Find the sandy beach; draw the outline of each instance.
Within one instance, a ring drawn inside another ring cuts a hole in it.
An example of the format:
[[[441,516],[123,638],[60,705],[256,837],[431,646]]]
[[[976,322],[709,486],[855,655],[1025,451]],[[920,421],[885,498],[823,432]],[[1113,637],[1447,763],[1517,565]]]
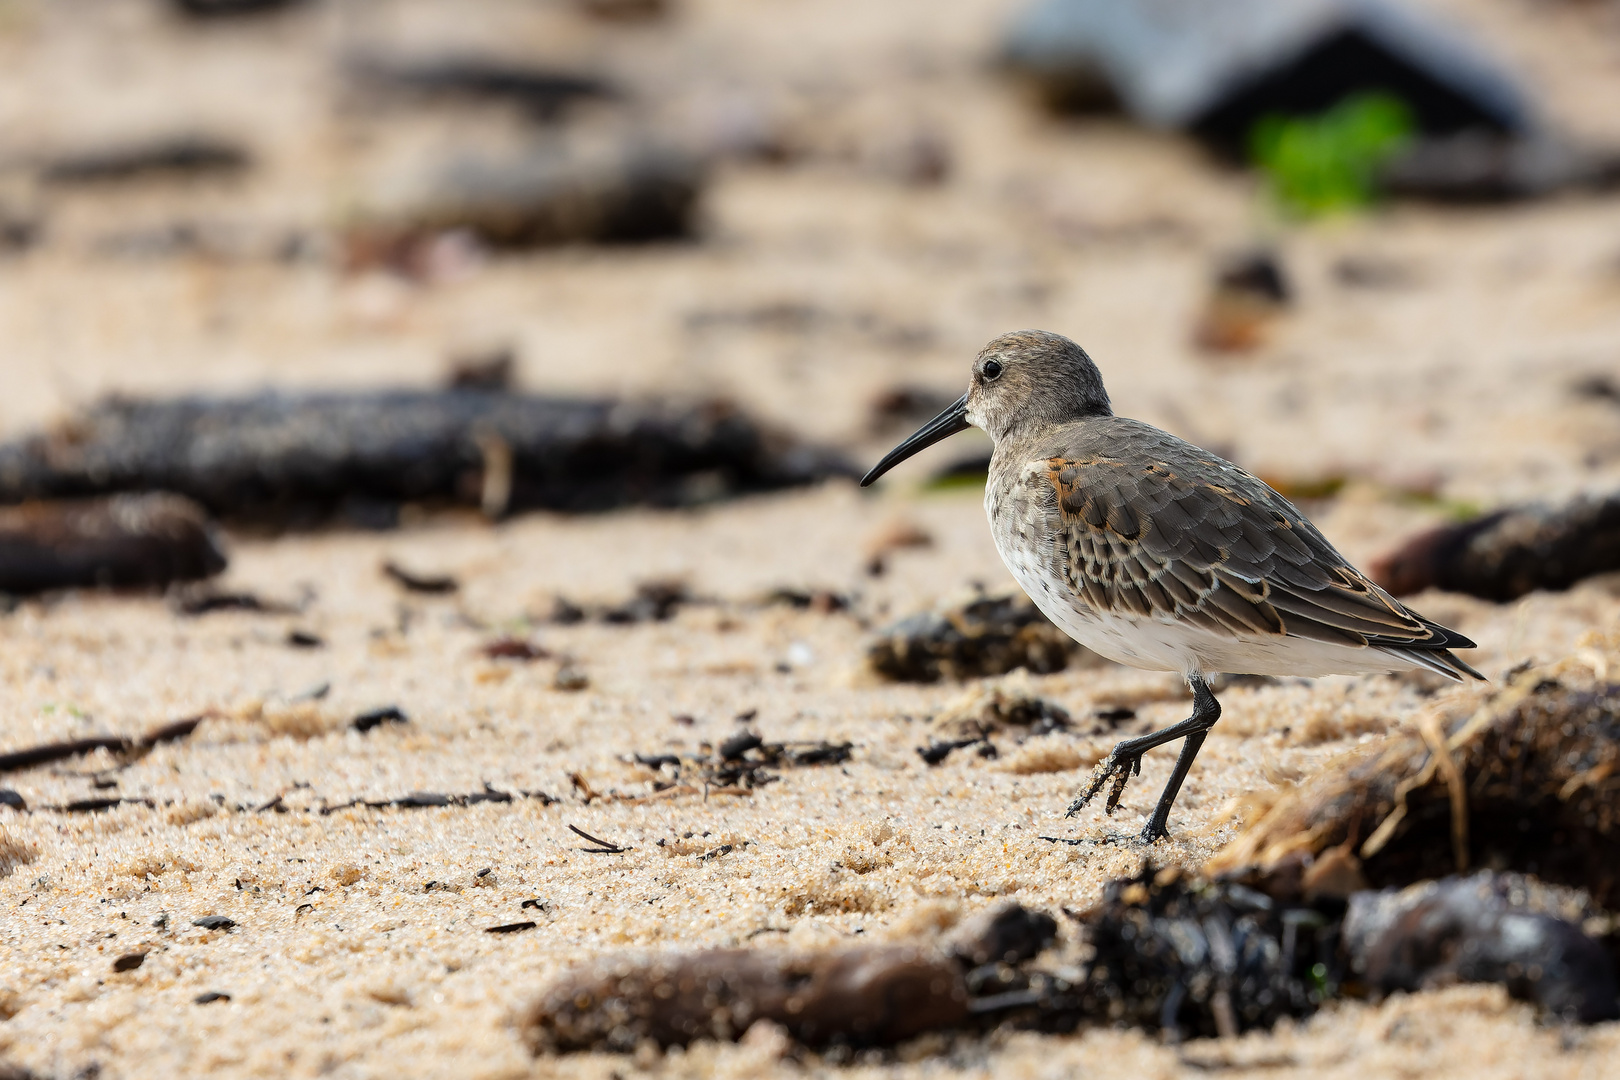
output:
[[[1191,700],[1179,677],[1089,660],[1052,675],[1002,675],[1087,723],[925,765],[933,719],[982,685],[885,683],[864,662],[874,635],[903,616],[1014,586],[992,546],[978,487],[925,484],[944,464],[989,448],[976,433],[904,465],[873,491],[844,480],[690,509],[484,519],[472,511],[421,510],[394,531],[225,532],[231,565],[218,585],[289,604],[289,611],[181,615],[160,595],[75,591],[19,600],[0,620],[0,750],[149,729],[203,714],[193,735],[137,756],[97,752],[4,776],[32,811],[0,810],[0,1056],[42,1077],[999,1076],[1620,1076],[1620,1026],[1550,1024],[1495,985],[1333,1003],[1308,1022],[1175,1046],[1138,1031],[932,1035],[843,1060],[795,1051],[777,1032],[659,1054],[532,1056],[522,1012],[558,974],[605,956],[718,946],[822,947],[929,937],[1000,901],[1078,911],[1144,863],[1197,869],[1276,796],[1342,753],[1490,691],[1402,675],[1236,682],[1177,806],[1170,839],[1147,850],[1107,839],[1138,830],[1174,760],[1150,754],[1115,818],[1063,808],[1115,739],[1181,720]],[[453,355],[508,346],[529,391],[723,397],[867,465],[910,429],[873,421],[872,400],[897,384],[959,393],[973,353],[993,335],[1031,325],[1072,335],[1098,360],[1117,408],[1218,451],[1283,489],[1332,493],[1300,504],[1347,557],[1364,566],[1414,533],[1478,508],[1620,488],[1620,408],[1573,388],[1620,358],[1620,200],[1586,195],[1467,209],[1398,205],[1313,225],[1279,225],[1251,176],[1215,165],[1193,144],[1113,119],[1053,119],[990,65],[1009,4],[688,0],[650,27],[590,22],[567,4],[311,3],[257,22],[190,26],[153,2],[0,4],[0,155],[13,164],[146,131],[217,130],[251,139],[257,165],[241,178],[10,194],[47,214],[46,242],[0,261],[0,437],[18,437],[104,395],[437,385]],[[338,71],[346,54],[432,48],[521,53],[612,73],[636,103],[588,123],[653,126],[700,144],[776,139],[787,163],[734,154],[711,165],[697,238],[675,243],[478,253],[427,279],[342,265],[341,232],[394,176],[461,145],[502,146],[525,128],[498,108],[359,106]],[[1560,125],[1592,140],[1619,141],[1620,39],[1612,5],[1451,0],[1443,5],[1524,76]],[[1620,582],[1611,576],[1504,604],[1433,591],[1409,601],[1480,644],[1468,659],[1497,684],[1515,664],[1581,660],[1598,683],[1620,670]],[[1199,352],[1191,335],[1219,259],[1263,240],[1276,246],[1298,293],[1262,348],[1239,356]],[[780,769],[778,781],[739,793],[659,791],[639,755],[694,754],[747,728],[769,740],[852,743],[847,762]],[[680,581],[691,598],[666,621],[557,623],[555,601],[611,606],[651,581]],[[386,561],[460,582],[448,596],[412,594],[380,572]],[[901,525],[925,538],[868,573],[872,544]],[[941,182],[917,183],[906,156],[925,143],[949,161]],[[837,593],[844,610],[793,607],[780,590]],[[484,647],[514,637],[544,653],[531,661],[491,658]],[[1390,269],[1383,285],[1346,284],[1346,259]],[[387,705],[408,719],[355,731],[353,717]],[[627,849],[591,854],[569,825]],[[124,801],[97,813],[52,809],[99,797]],[[1089,719],[1115,708],[1134,713],[1116,732]],[[204,240],[163,246],[178,224]]]

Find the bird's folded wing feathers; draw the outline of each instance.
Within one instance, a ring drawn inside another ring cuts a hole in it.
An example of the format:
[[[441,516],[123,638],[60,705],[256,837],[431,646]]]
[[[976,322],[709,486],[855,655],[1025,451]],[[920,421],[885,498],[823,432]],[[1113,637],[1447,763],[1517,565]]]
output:
[[[1187,477],[1166,461],[1133,462],[1102,456],[1074,456],[1031,461],[1024,477],[1041,491],[1070,584],[1099,611],[1182,622],[1240,636],[1293,636],[1353,646],[1427,650],[1474,647],[1472,642],[1415,614],[1352,567],[1296,509],[1256,478],[1213,456],[1198,463],[1200,476]]]

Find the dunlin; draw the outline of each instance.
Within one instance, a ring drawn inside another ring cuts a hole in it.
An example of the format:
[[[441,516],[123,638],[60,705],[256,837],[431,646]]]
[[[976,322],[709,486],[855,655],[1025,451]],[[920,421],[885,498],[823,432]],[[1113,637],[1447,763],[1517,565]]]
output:
[[[1145,751],[1184,737],[1175,768],[1141,837],[1148,843],[1165,836],[1170,809],[1199,749],[1222,712],[1205,679],[1213,673],[1312,676],[1424,668],[1457,680],[1484,677],[1449,651],[1475,643],[1411,611],[1352,566],[1295,507],[1263,482],[1230,462],[1148,424],[1114,415],[1100,372],[1083,349],[1063,336],[1022,330],[993,340],[975,359],[967,393],[883,458],[861,481],[867,486],[897,463],[971,425],[981,428],[995,441],[985,503],[998,552],[1020,585],[1051,620],[1084,646],[1121,664],[1183,673],[1195,697],[1192,716],[1163,730],[1120,742],[1096,769],[1067,812],[1079,811],[1111,780],[1106,809],[1111,815]]]

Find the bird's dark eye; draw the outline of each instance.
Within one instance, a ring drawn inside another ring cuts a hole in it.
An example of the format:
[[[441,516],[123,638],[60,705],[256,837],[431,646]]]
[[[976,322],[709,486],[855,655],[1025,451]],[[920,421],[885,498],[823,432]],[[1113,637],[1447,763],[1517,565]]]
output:
[[[983,365],[982,372],[982,376],[987,382],[998,378],[1002,371],[1002,366],[998,361],[990,360]]]

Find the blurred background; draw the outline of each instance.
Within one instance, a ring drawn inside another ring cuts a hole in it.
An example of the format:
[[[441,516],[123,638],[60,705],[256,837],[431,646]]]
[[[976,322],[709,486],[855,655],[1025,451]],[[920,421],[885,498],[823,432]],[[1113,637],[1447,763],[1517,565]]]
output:
[[[1072,335],[1100,362],[1118,408],[1225,453],[1297,497],[1330,497],[1349,483],[1460,508],[1616,486],[1620,468],[1620,57],[1620,8],[1600,0],[1184,0],[897,0],[877,5],[846,0],[3,0],[0,25],[0,436],[20,440],[117,395],[137,398],[443,386],[451,379],[541,395],[722,400],[765,427],[865,463],[958,392],[971,354],[996,333],[1033,326]],[[962,440],[897,472],[898,483],[975,476],[988,447]],[[108,490],[100,479],[18,487],[15,467],[4,500]],[[135,475],[121,489],[177,485]]]
[[[1236,834],[1239,819],[1358,744],[1478,702],[1522,672],[1537,715],[1588,760],[1586,670],[1611,681],[1618,658],[1620,535],[1620,1],[1553,0],[0,0],[0,766],[0,874],[12,903],[0,1049],[43,1075],[371,1075],[404,1059],[431,1075],[529,1075],[537,1065],[511,1018],[540,976],[613,947],[849,943],[937,930],[995,896],[1069,912],[1145,865],[1108,830],[1134,829],[1175,759],[1152,755],[1119,815],[1058,816],[1109,745],[1187,715],[1183,680],[1088,657],[1011,591],[981,509],[988,441],[968,432],[857,490],[862,471],[962,391],[976,350],[1020,327],[1068,334],[1095,357],[1117,408],[1235,460],[1296,501],[1347,557],[1480,646],[1467,655],[1493,682],[1442,697],[1427,676],[1227,682],[1226,714],[1178,801],[1169,865],[1198,866]],[[1442,996],[1377,1012],[1338,1010],[1277,1039],[1320,1039],[1321,1051],[1261,1042],[1214,1067],[1380,1072],[1375,1054],[1464,1076],[1470,1060],[1599,1060],[1611,1047],[1482,997]],[[1058,1058],[1170,1075],[1183,1048],[1112,1031],[1083,1039],[929,1043],[895,1068],[1051,1072]],[[782,1053],[753,1037],[734,1074],[756,1076]],[[1586,790],[1598,766],[1544,790]]]

